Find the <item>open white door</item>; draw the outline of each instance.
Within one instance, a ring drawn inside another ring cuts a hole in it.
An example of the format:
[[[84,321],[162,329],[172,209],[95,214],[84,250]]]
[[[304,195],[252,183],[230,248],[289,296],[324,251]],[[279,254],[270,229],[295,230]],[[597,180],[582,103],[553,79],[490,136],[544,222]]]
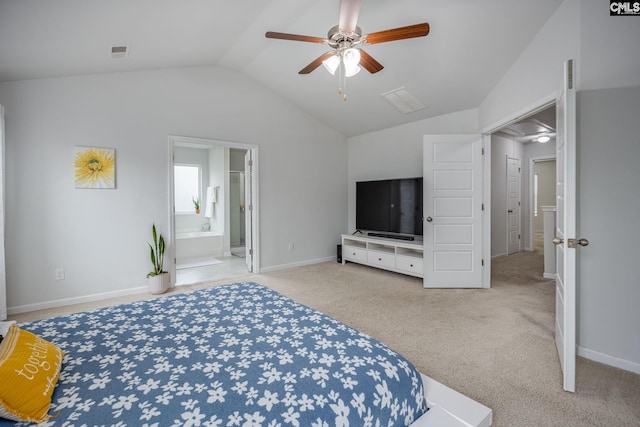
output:
[[[245,208],[245,260],[248,272],[253,272],[253,205],[252,201],[253,193],[252,182],[253,168],[253,164],[251,155],[252,151],[247,149],[245,156],[245,172],[244,176],[245,196],[244,204]]]
[[[557,216],[555,236],[557,269],[556,280],[556,319],[555,338],[562,370],[564,391],[575,392],[576,339],[576,245],[588,245],[586,239],[575,240],[576,231],[576,118],[574,77],[575,73],[575,65],[572,59],[565,63],[563,83],[560,93],[556,101],[556,178]]]
[[[507,253],[509,255],[520,252],[521,246],[521,232],[520,221],[521,213],[520,209],[521,205],[520,173],[521,173],[520,159],[507,157],[507,181],[506,185],[507,191],[507,225],[508,229],[507,232],[508,240],[507,244],[508,248]]]
[[[5,174],[4,171],[5,167],[4,156],[4,107],[0,104],[0,321],[7,318],[6,295],[6,280],[5,249],[4,232],[5,228],[4,219],[4,192],[5,188],[4,181]]]
[[[425,135],[423,153],[424,245],[424,288],[483,288],[482,229],[483,195],[482,135],[473,135]]]

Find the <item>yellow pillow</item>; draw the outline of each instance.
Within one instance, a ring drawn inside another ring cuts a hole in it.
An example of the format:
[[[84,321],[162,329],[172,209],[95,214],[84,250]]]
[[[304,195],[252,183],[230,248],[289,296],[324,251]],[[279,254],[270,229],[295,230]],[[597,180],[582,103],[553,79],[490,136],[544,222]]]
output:
[[[51,402],[51,396],[59,377],[64,353],[58,347],[30,332],[21,329],[16,325],[12,325],[0,345],[0,416],[11,420],[41,423],[52,417],[48,413]]]

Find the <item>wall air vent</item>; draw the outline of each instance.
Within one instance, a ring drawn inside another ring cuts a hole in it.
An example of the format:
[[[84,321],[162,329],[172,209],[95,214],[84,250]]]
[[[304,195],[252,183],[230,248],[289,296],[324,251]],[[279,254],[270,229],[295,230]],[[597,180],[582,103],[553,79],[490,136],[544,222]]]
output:
[[[380,95],[390,103],[394,107],[403,114],[409,113],[427,108],[407,91],[404,87],[402,87],[383,93]]]
[[[115,45],[111,47],[110,58],[113,59],[123,59],[128,57],[129,47],[128,45]]]

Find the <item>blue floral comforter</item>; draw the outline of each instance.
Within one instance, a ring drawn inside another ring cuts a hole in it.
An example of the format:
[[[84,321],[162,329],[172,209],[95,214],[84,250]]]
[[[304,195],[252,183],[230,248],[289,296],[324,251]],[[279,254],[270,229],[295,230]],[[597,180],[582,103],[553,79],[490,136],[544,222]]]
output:
[[[21,326],[60,346],[66,353],[59,383],[54,393],[50,413],[61,413],[43,425],[60,426],[309,426],[407,426],[427,410],[420,375],[407,360],[374,339],[340,322],[256,283],[235,283],[218,287],[28,323]],[[0,425],[16,425],[0,418]]]

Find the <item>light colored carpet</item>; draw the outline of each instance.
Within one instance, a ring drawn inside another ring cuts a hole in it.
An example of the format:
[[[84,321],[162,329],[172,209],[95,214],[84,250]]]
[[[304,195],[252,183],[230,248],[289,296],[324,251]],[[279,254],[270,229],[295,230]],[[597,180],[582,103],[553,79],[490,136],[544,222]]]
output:
[[[524,252],[519,254],[493,259],[493,288],[480,290],[453,290],[423,289],[421,280],[350,263],[345,266],[333,262],[246,276],[239,279],[256,281],[303,303],[326,313],[377,338],[408,358],[425,374],[494,409],[494,426],[640,426],[640,376],[581,358],[577,360],[577,392],[573,394],[562,391],[560,368],[554,342],[554,282],[542,278],[542,256],[536,252]],[[147,294],[108,301],[14,316],[20,321],[87,309],[96,306],[151,297]],[[232,281],[226,280],[178,288],[170,292],[180,292]]]

